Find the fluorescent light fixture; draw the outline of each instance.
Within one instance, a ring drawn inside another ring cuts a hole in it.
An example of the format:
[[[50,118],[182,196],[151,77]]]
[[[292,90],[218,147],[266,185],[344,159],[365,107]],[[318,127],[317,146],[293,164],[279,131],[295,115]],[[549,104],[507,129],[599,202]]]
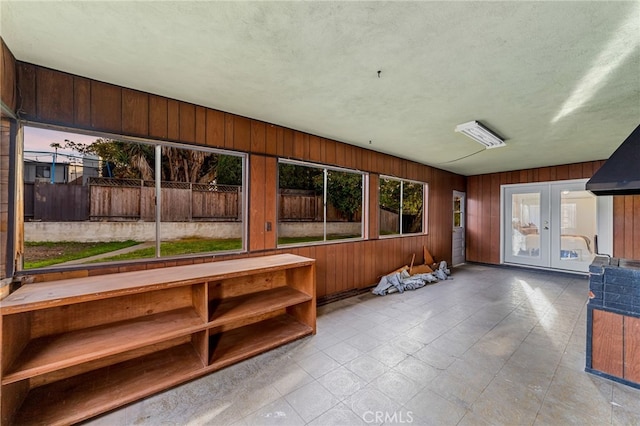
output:
[[[475,120],[470,122],[464,123],[456,126],[455,131],[464,134],[470,138],[483,145],[488,149],[505,146],[504,140]]]

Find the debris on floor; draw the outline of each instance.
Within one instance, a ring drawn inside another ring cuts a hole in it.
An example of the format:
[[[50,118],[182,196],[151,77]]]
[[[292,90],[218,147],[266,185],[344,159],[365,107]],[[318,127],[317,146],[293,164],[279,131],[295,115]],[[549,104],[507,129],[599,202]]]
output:
[[[413,266],[415,258],[414,253],[410,266],[406,265],[382,277],[377,285],[372,291],[372,293],[381,296],[397,292],[402,293],[407,290],[414,290],[425,286],[426,284],[449,279],[450,271],[445,260],[438,264],[424,246],[423,248],[425,263],[421,265]]]

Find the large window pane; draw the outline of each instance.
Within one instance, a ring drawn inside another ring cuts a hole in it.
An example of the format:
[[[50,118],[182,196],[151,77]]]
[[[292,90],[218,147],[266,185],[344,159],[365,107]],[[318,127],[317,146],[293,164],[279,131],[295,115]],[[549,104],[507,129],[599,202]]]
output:
[[[24,139],[24,232],[25,238],[24,269],[138,259],[243,249],[243,157],[224,154],[213,150],[199,150],[161,144],[161,179],[156,182],[156,144],[104,139],[83,135],[26,127]],[[161,225],[156,224],[156,185],[161,193]],[[161,251],[156,250],[157,229],[160,233]]]
[[[385,177],[380,178],[379,206],[380,236],[400,235],[420,233],[424,233],[425,189],[425,183],[397,179]]]
[[[233,250],[242,249],[242,158],[220,154],[209,151],[181,148],[173,146],[162,146],[161,173],[161,192],[160,255],[165,256]]]
[[[358,238],[362,238],[362,216],[363,194],[363,178],[361,174],[332,170],[328,170],[327,175],[327,239],[337,239]]]
[[[287,244],[320,241],[324,240],[324,173],[323,169],[319,168],[280,162],[279,167],[279,176],[278,244]]]
[[[387,235],[400,234],[400,209],[401,205],[400,201],[401,193],[401,181],[384,178],[380,178],[380,210],[380,235]]]
[[[354,238],[362,238],[363,184],[364,178],[361,173],[338,170],[282,161],[279,165],[278,244],[295,244]]]
[[[403,184],[402,220],[402,233],[419,233],[423,232],[423,207],[424,185],[419,183],[409,182],[404,181]]]

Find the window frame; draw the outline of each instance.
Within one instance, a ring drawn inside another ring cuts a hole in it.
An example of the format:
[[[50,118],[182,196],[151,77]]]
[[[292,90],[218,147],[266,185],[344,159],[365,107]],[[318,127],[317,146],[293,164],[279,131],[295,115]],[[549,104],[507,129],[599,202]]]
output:
[[[428,206],[429,184],[426,182],[386,175],[379,175],[378,194],[378,220],[379,238],[382,239],[406,237],[411,236],[428,235]],[[399,223],[400,232],[398,233],[382,235],[380,232],[381,225],[380,202],[380,198],[381,184],[383,179],[388,180],[392,180],[400,183],[400,200]],[[422,218],[422,232],[404,233],[402,227],[402,212],[403,204],[404,182],[421,185],[423,189]]]
[[[158,251],[158,247],[162,241],[158,239],[162,232],[163,223],[160,219],[161,204],[156,204],[154,213],[155,249],[154,256],[138,259],[110,261],[71,265],[59,265],[55,264],[43,267],[26,269],[22,266],[18,272],[22,274],[41,273],[48,270],[73,270],[116,265],[124,265],[192,258],[197,258],[235,254],[242,254],[248,252],[249,216],[248,208],[249,202],[249,154],[242,152],[172,141],[122,135],[107,132],[91,131],[64,126],[51,125],[27,120],[21,120],[20,125],[22,134],[18,162],[24,163],[24,148],[25,144],[24,131],[25,127],[90,136],[90,137],[111,139],[129,143],[143,144],[152,147],[156,153],[163,145],[183,149],[201,151],[213,154],[239,157],[242,163],[241,220],[241,248],[237,249],[208,252],[199,252],[168,256],[164,256]],[[24,167],[20,167],[20,171],[17,177],[17,185],[23,185],[25,177]],[[16,218],[17,226],[21,228],[24,236],[25,222],[24,215]],[[159,191],[162,187],[162,180],[154,175],[154,190]],[[156,165],[159,160],[154,158]],[[24,239],[22,243],[24,252]]]
[[[330,244],[350,242],[367,240],[369,231],[369,173],[364,171],[304,161],[285,158],[278,158],[277,167],[278,173],[276,179],[276,248],[284,248]],[[323,174],[323,233],[322,240],[296,243],[280,244],[278,235],[280,220],[279,214],[280,210],[280,177],[279,168],[280,164],[287,164],[318,169],[322,170]],[[362,177],[362,193],[361,234],[359,238],[348,238],[327,240],[327,215],[328,191],[327,184],[329,171],[332,171],[357,174]]]

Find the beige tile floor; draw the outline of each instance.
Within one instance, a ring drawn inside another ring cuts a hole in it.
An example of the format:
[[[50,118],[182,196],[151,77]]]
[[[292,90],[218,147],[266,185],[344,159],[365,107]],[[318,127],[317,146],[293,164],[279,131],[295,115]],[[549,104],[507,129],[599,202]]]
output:
[[[318,311],[318,333],[210,375],[138,402],[88,422],[93,425],[363,425],[371,424],[460,425],[640,425],[640,391],[584,372],[586,308],[588,282],[585,277],[535,271],[474,265],[466,265],[453,271],[453,280],[437,283],[415,291],[381,297],[365,294],[323,306]]]

